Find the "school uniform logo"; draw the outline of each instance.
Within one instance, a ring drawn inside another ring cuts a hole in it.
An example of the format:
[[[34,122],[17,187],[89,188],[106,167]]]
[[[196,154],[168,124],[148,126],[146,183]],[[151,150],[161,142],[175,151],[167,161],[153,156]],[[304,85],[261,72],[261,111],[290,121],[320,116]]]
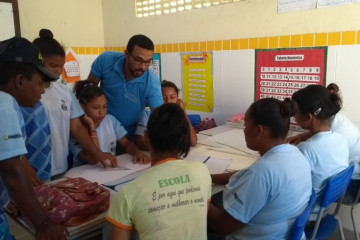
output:
[[[110,146],[110,151],[114,156],[116,152],[116,144],[113,140],[110,144],[111,148]]]
[[[65,100],[61,99],[61,109],[64,111],[68,111],[68,108],[66,104]]]
[[[9,140],[10,139],[15,139],[20,138],[23,136],[20,134],[14,134],[10,135],[4,135],[2,139],[5,141]]]

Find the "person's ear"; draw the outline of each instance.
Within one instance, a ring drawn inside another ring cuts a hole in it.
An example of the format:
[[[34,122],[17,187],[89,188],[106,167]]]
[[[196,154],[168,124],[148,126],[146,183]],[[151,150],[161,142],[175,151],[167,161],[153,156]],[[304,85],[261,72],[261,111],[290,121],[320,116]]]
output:
[[[263,136],[265,130],[263,125],[258,125],[257,124],[256,129],[257,136]]]
[[[311,113],[307,113],[306,115],[306,119],[305,120],[310,123],[313,119],[314,117]]]
[[[124,50],[124,54],[126,58],[127,59],[128,59],[130,54],[127,49]]]
[[[24,81],[28,81],[27,80],[23,74],[17,74],[13,79],[13,85],[14,85],[16,89],[22,89],[22,88],[24,85]]]

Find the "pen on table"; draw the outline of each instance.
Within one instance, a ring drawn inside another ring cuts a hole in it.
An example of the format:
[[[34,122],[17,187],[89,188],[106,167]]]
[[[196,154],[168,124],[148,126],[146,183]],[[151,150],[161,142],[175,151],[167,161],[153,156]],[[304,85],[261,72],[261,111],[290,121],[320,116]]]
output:
[[[206,158],[203,162],[204,163],[206,163],[210,158],[210,156]]]

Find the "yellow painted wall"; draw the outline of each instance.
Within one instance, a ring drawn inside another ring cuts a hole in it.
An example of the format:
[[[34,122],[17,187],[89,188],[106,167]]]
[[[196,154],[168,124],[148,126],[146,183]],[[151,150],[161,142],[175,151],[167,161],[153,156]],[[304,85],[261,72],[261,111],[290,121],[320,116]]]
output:
[[[151,17],[139,19],[135,17],[134,0],[103,0],[105,46],[122,46],[126,45],[128,38],[133,35],[138,33],[142,33],[149,36],[156,44],[179,43],[209,41],[220,40],[243,39],[288,35],[303,34],[325,33],[330,32],[342,32],[360,30],[360,3],[317,9],[277,14],[277,0],[244,0],[240,2],[218,6],[172,14]]]
[[[18,0],[21,32],[22,36],[32,41],[34,38],[38,37],[39,30],[42,28],[47,28],[51,30],[57,40],[65,46],[98,47],[104,47],[104,41],[103,15],[102,6],[102,0]]]
[[[22,36],[31,40],[38,36],[38,31],[42,28],[48,28],[52,30],[56,38],[65,46],[72,46],[78,54],[98,54],[105,50],[123,51],[129,38],[135,34],[141,33],[150,37],[156,45],[156,52],[170,52],[216,50],[227,50],[265,48],[315,46],[360,44],[360,3],[317,9],[277,14],[277,0],[245,0],[235,3],[172,14],[142,18],[135,18],[135,0],[18,0]]]

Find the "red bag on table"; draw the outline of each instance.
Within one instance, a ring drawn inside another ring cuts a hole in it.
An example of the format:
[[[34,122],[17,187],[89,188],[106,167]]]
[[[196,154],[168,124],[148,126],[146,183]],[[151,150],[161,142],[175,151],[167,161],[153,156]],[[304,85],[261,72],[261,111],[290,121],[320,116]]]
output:
[[[52,222],[62,224],[66,226],[73,226],[78,225],[105,211],[109,208],[110,200],[110,192],[95,182],[89,182],[88,180],[81,178],[70,178],[52,185],[44,184],[40,186],[34,187],[34,192],[40,204],[47,213]],[[19,215],[20,212],[16,213],[13,208],[15,206],[7,206],[14,214]]]

